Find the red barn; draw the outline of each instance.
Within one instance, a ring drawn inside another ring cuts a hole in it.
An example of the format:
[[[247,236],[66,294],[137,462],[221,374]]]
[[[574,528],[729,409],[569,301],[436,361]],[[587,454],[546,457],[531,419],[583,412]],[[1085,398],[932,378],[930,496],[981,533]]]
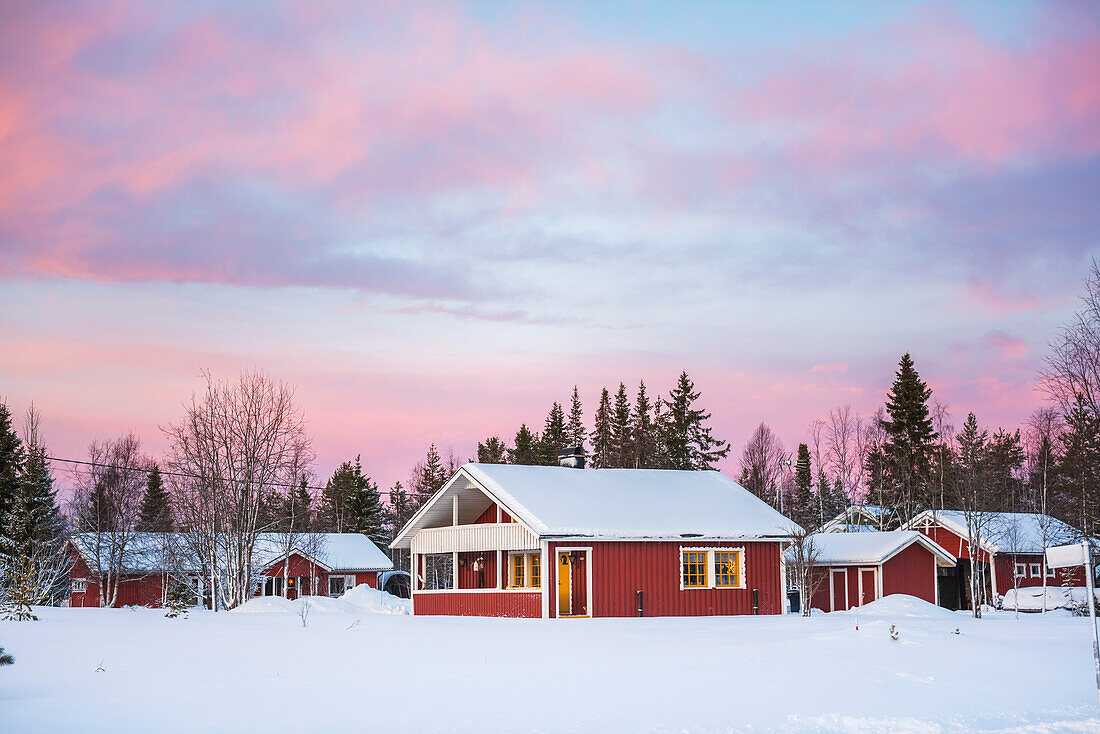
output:
[[[462,467],[411,519],[390,546],[410,549],[413,578],[413,613],[521,617],[593,617],[778,614],[784,610],[785,595],[781,549],[797,526],[725,475],[715,471],[600,469],[468,463]]]
[[[980,546],[976,555],[971,552],[966,514],[959,510],[928,510],[917,515],[905,526],[927,536],[954,556],[957,564],[955,569],[941,569],[939,579],[941,604],[953,609],[970,609],[969,576],[976,567],[986,572],[986,592],[989,604],[1013,588],[1042,586],[1045,580],[1049,586],[1069,585],[1084,586],[1083,569],[1045,569],[1044,548],[1072,541],[1081,534],[1064,522],[1043,514],[987,512],[980,516]]]
[[[907,594],[935,604],[939,603],[937,576],[938,568],[955,566],[955,560],[948,552],[922,534],[912,531],[887,531],[851,533],[819,533],[811,536],[816,558],[813,579],[814,590],[810,603],[813,608],[829,612],[855,608],[891,594]]]
[[[110,534],[85,533],[74,536],[68,547],[74,563],[70,572],[70,607],[100,606],[106,603],[105,591],[113,582],[108,576],[118,573],[118,592],[113,606],[164,606],[171,583],[183,583],[196,590],[196,603],[203,603],[204,580],[196,570],[199,564],[188,561],[182,534],[170,533],[132,533],[123,538]],[[314,533],[293,535],[288,554],[286,535],[263,533],[258,536],[253,553],[257,596],[341,595],[346,590],[363,582],[377,588],[378,573],[393,570],[392,562],[369,538],[357,533]]]

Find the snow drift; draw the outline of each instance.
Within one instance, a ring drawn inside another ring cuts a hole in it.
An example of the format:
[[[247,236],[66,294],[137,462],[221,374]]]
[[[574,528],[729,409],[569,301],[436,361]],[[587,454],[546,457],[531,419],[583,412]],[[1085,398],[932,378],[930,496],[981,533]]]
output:
[[[1043,587],[1031,587],[1009,590],[1004,596],[1000,607],[1007,611],[1015,610],[1032,612],[1043,610]],[[1076,606],[1083,606],[1087,597],[1087,589],[1083,587],[1046,587],[1046,610],[1070,609]],[[1100,591],[1096,591],[1096,596],[1100,601]]]
[[[282,597],[260,597],[252,599],[232,611],[242,613],[260,613],[281,612],[298,613],[303,604],[309,604],[310,613],[325,613],[330,612],[354,614],[393,614],[406,615],[410,614],[410,600],[400,598],[373,588],[367,584],[360,584],[339,597],[309,596],[294,600],[289,600]]]

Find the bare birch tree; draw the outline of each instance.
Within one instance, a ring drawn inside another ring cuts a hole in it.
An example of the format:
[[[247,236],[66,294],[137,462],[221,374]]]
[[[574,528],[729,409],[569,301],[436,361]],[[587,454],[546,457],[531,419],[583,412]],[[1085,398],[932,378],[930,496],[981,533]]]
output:
[[[856,433],[856,421],[858,414],[854,415],[850,405],[846,405],[830,410],[829,419],[824,430],[827,447],[828,462],[831,467],[834,481],[839,480],[841,486],[846,493],[850,493],[854,480],[854,475],[857,469],[855,458],[856,451],[854,446]]]
[[[259,507],[265,494],[277,487],[293,486],[303,468],[314,459],[302,412],[294,405],[294,388],[258,372],[242,374],[237,382],[220,382],[204,372],[205,390],[201,396],[193,394],[182,421],[163,428],[170,445],[168,464],[177,472],[189,477],[174,484],[183,533],[192,535],[191,544],[210,579],[213,609],[233,608],[251,597],[255,582],[252,558],[258,532]]]
[[[100,606],[112,606],[117,602],[120,579],[138,550],[136,525],[140,515],[140,506],[146,483],[145,468],[148,462],[141,452],[140,440],[134,433],[130,433],[117,438],[92,442],[89,447],[89,465],[76,473],[76,485],[71,501],[73,522],[86,555],[90,570],[100,581]]]
[[[756,429],[743,451],[740,462],[741,470],[741,484],[762,499],[779,508],[782,488],[781,476],[785,457],[782,441],[765,423],[761,423]]]
[[[816,571],[820,552],[816,546],[813,533],[800,528],[790,532],[791,545],[785,554],[785,559],[789,572],[793,578],[800,592],[801,602],[801,616],[806,617],[811,616],[811,604],[813,596],[821,585],[825,577]]]
[[[1094,258],[1085,279],[1085,291],[1081,298],[1081,306],[1050,346],[1050,352],[1041,371],[1041,386],[1053,400],[1059,404],[1064,414],[1070,412],[1079,395],[1094,415],[1100,415],[1100,263]]]
[[[1058,450],[1058,443],[1062,430],[1061,418],[1053,408],[1045,407],[1037,410],[1029,417],[1025,431],[1026,461],[1029,489],[1031,493],[1030,504],[1039,514],[1039,528],[1044,549],[1055,544],[1055,519],[1050,516],[1050,492]],[[1044,560],[1042,614],[1047,612],[1047,582],[1048,576]]]

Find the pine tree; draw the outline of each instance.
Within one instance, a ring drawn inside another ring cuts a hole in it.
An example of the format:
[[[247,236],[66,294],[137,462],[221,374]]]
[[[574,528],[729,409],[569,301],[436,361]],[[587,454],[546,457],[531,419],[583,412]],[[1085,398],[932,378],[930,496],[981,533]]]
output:
[[[30,558],[36,555],[35,550],[39,545],[59,551],[61,542],[62,522],[53,486],[54,482],[48,463],[46,447],[40,441],[37,426],[37,414],[32,407],[28,415],[28,431],[25,437],[22,469],[18,477],[16,493],[11,500],[2,530],[4,538],[2,550],[15,558]]]
[[[357,490],[350,495],[348,502],[348,518],[345,531],[361,533],[380,545],[384,545],[386,538],[384,527],[384,512],[377,484],[368,477],[362,474],[358,456],[355,464]]]
[[[541,463],[540,442],[538,436],[530,431],[526,424],[522,424],[514,439],[514,448],[508,449],[508,460],[510,464],[525,465],[536,465]]]
[[[612,416],[609,391],[603,387],[594,420],[594,428],[592,434],[592,465],[596,468],[604,468],[612,465],[612,437],[611,428]]]
[[[479,463],[496,464],[501,464],[506,463],[507,453],[507,444],[495,435],[486,439],[483,443],[479,442],[477,450],[477,459]]]
[[[388,501],[385,513],[385,522],[389,529],[389,536],[391,540],[408,522],[415,513],[417,509],[408,493],[399,480],[389,491]]]
[[[583,411],[576,384],[573,389],[569,419],[566,428],[566,434],[570,445],[583,447],[586,439],[586,429],[583,420]]]
[[[431,443],[429,447],[425,460],[421,466],[419,480],[415,488],[417,493],[416,499],[418,507],[425,502],[441,488],[448,478],[443,467],[442,461],[435,444]]]
[[[0,530],[6,525],[8,512],[18,492],[19,486],[19,476],[23,466],[24,453],[22,444],[12,425],[11,415],[5,403],[0,400]]]
[[[811,529],[817,526],[817,513],[812,490],[813,482],[810,453],[807,444],[801,443],[798,447],[795,465],[795,490],[791,502],[790,516],[800,525],[807,529]]]
[[[633,466],[633,451],[631,429],[631,408],[624,383],[620,383],[616,396],[612,412],[611,429],[611,448],[612,466],[619,468],[625,468]]]
[[[174,524],[170,507],[169,496],[163,485],[163,481],[158,466],[154,463],[148,475],[146,490],[142,500],[137,530],[143,532],[172,532]]]
[[[630,466],[637,468],[657,468],[655,425],[652,414],[652,407],[646,392],[644,381],[640,381],[630,420],[630,424],[632,459]]]
[[[282,529],[287,532],[299,533],[309,532],[313,526],[313,517],[312,506],[313,498],[308,489],[308,480],[306,476],[302,476],[298,485],[288,490],[281,503]],[[357,455],[357,467],[359,459]]]
[[[319,530],[326,532],[348,532],[349,514],[349,504],[353,494],[361,489],[361,467],[357,470],[358,456],[355,463],[345,461],[339,465],[322,490],[316,524]]]
[[[1072,506],[1075,523],[1081,527],[1086,537],[1096,535],[1096,529],[1100,524],[1100,437],[1100,419],[1091,411],[1082,397],[1078,396],[1065,419],[1065,426],[1060,439],[1064,448],[1056,469],[1058,487]]]
[[[715,463],[729,454],[730,446],[727,442],[713,437],[711,427],[704,424],[712,415],[694,406],[700,395],[685,370],[681,375],[675,388],[670,391],[668,399],[663,401],[666,409],[659,429],[666,468],[675,469],[700,470],[713,469]]]
[[[561,404],[555,401],[546,419],[540,443],[540,450],[542,457],[542,464],[550,466],[558,466],[558,456],[566,446],[567,436],[563,408]]]
[[[15,661],[13,656],[7,653],[5,653],[4,649],[0,646],[0,667],[14,664]]]
[[[887,460],[884,468],[886,501],[895,516],[902,522],[906,522],[919,511],[932,506],[930,457],[936,436],[928,405],[931,391],[920,377],[909,354],[905,353],[901,358],[894,382],[887,396],[886,411],[888,418],[881,423],[887,435],[883,449]]]

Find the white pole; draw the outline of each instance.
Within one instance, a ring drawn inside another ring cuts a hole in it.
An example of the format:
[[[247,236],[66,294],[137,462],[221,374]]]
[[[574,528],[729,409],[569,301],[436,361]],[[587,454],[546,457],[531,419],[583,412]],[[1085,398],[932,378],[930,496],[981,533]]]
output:
[[[1092,629],[1094,661],[1098,695],[1100,700],[1100,643],[1096,625],[1095,602],[1090,542],[1086,541],[1083,543],[1085,558],[1086,582],[1088,607],[1090,611],[1090,620]]]

